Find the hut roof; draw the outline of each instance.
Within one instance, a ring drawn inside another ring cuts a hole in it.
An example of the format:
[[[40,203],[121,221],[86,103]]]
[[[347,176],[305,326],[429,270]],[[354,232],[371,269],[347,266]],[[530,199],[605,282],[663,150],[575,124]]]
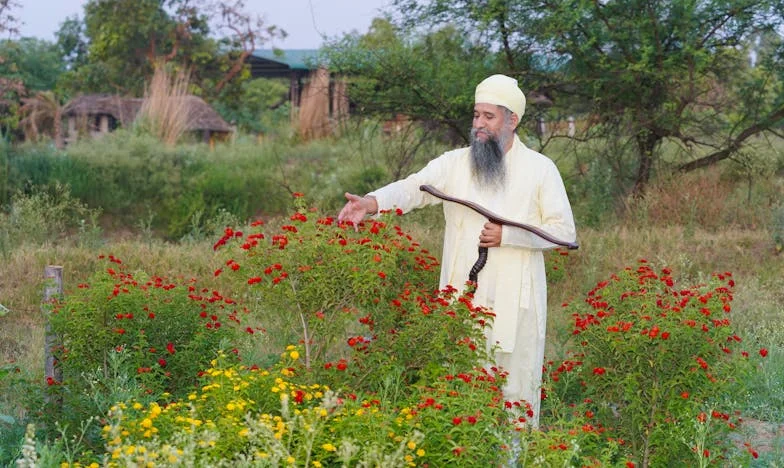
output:
[[[135,119],[143,104],[144,100],[140,98],[126,98],[114,95],[83,95],[75,98],[66,105],[64,111],[65,115],[73,116],[106,114],[112,116],[124,125],[130,124]],[[221,132],[231,132],[232,128],[211,106],[198,96],[188,95],[181,98],[186,100],[189,118],[187,127],[188,131],[207,130]]]
[[[82,95],[76,97],[66,104],[64,110],[64,114],[69,116],[92,115],[104,114],[112,116],[123,124],[128,124],[134,120],[141,106],[143,100],[136,98],[125,98],[115,95]]]
[[[207,130],[219,132],[233,132],[232,127],[208,104],[198,96],[190,95],[182,97],[187,101],[187,108],[190,116],[187,128],[189,130]]]

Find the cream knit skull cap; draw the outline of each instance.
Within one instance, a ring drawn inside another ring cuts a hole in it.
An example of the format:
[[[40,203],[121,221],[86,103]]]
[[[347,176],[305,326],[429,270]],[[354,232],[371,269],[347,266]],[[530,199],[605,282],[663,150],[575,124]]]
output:
[[[516,79],[500,74],[496,74],[485,79],[476,87],[475,94],[475,103],[485,103],[503,106],[510,110],[517,115],[519,121],[524,116],[526,101],[524,94],[519,87]]]

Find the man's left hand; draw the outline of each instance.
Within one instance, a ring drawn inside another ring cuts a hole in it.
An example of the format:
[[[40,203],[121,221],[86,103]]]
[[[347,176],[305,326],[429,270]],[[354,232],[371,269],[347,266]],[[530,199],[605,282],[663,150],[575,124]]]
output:
[[[497,247],[501,245],[502,235],[502,226],[488,221],[484,226],[479,238],[479,247]]]

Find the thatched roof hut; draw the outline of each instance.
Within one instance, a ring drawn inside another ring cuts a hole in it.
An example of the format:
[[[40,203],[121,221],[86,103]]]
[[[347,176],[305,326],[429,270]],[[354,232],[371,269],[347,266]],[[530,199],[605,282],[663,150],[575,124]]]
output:
[[[75,98],[66,105],[63,113],[68,121],[68,140],[72,141],[76,138],[78,130],[87,131],[94,137],[109,132],[120,126],[129,126],[136,118],[144,102],[142,98],[126,98],[114,95],[83,95]],[[205,142],[209,142],[212,138],[225,139],[234,129],[208,104],[198,96],[188,95],[176,99],[185,99],[188,117],[186,131],[201,134]]]

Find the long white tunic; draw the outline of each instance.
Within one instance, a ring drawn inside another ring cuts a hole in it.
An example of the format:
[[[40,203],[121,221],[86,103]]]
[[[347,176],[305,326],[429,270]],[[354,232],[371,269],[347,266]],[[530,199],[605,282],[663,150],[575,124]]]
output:
[[[420,185],[428,184],[449,195],[474,202],[502,217],[538,227],[559,239],[572,242],[576,239],[574,220],[562,179],[556,166],[549,158],[526,147],[515,134],[512,148],[505,155],[506,176],[504,188],[491,190],[479,186],[472,177],[470,148],[463,148],[448,152],[431,161],[419,172],[368,194],[376,198],[380,210],[400,208],[403,212],[442,201],[418,189]],[[510,372],[503,392],[508,399],[523,399],[531,403],[536,414],[531,422],[537,424],[545,338],[547,295],[543,251],[557,246],[527,231],[503,225],[501,247],[489,249],[487,265],[479,274],[475,303],[491,307],[496,315],[494,325],[487,337],[489,347],[498,344],[500,350],[496,355],[496,362]],[[479,236],[487,219],[474,211],[457,203],[445,202],[443,206],[445,218],[445,229],[440,280],[440,288],[450,285],[463,291],[470,269],[476,260]]]

